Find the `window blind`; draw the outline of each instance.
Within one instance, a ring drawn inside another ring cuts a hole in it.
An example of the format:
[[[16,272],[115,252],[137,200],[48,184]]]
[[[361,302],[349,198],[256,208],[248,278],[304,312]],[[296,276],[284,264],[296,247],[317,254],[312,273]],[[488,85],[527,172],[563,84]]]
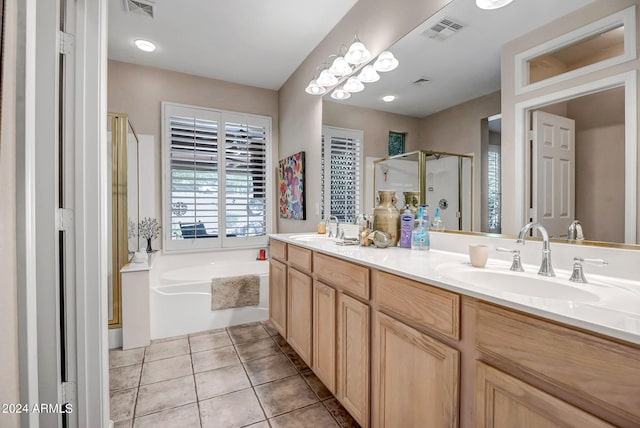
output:
[[[245,237],[254,236],[262,236],[266,234],[266,164],[267,160],[266,145],[266,129],[261,126],[228,122],[225,125],[225,152],[226,232],[227,236]]]
[[[500,147],[498,146],[489,145],[488,156],[488,213],[488,231],[491,233],[501,233],[501,190]]]
[[[321,156],[322,215],[326,219],[330,215],[335,215],[342,222],[353,222],[360,211],[361,187],[361,143],[362,139],[360,131],[339,130],[328,128],[324,129]]]
[[[171,208],[171,239],[217,237],[219,229],[218,190],[218,123],[215,121],[183,116],[173,115],[169,117],[170,141],[170,178],[171,188],[170,192]]]

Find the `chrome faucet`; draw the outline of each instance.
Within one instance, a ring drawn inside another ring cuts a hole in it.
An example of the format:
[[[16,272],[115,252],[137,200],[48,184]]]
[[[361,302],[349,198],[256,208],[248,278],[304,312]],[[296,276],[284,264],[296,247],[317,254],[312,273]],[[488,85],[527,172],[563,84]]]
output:
[[[572,274],[569,280],[573,282],[580,283],[588,283],[583,271],[583,262],[588,263],[603,265],[609,264],[608,262],[602,259],[587,259],[579,257],[574,257],[574,262],[573,267]]]
[[[335,220],[336,225],[335,234],[335,238],[339,238],[340,234],[340,223],[338,218],[334,215],[330,215],[327,221],[327,225],[329,225],[333,218],[333,220]],[[329,229],[328,236],[329,238],[333,237],[331,229]]]
[[[574,220],[570,225],[568,229],[567,239],[572,240],[583,240],[585,239],[583,233],[582,225],[580,221],[578,220]]]
[[[551,256],[548,231],[539,223],[535,222],[531,222],[523,226],[518,235],[517,243],[524,245],[525,243],[526,235],[530,229],[537,229],[541,232],[543,240],[542,259],[541,265],[538,274],[544,276],[551,277],[555,276],[551,261]]]

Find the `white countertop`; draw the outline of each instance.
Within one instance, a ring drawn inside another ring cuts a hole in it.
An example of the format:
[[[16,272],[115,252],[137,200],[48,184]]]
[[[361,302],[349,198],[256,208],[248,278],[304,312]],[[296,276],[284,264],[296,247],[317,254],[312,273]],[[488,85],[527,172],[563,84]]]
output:
[[[456,270],[472,269],[466,254],[438,250],[433,248],[429,251],[416,251],[397,247],[382,249],[371,247],[349,246],[340,246],[332,242],[304,242],[292,239],[302,234],[276,234],[270,236],[275,239],[322,253],[422,282],[448,290],[563,323],[640,345],[640,281],[606,277],[588,273],[589,284],[577,284],[567,281],[572,272],[564,269],[556,269],[556,278],[545,279],[552,284],[557,283],[561,288],[574,287],[596,297],[590,301],[574,301],[556,298],[531,296],[482,287],[472,283],[451,278],[447,273]],[[506,275],[511,275],[515,282],[518,277],[536,279],[538,267],[524,263],[525,273],[509,272],[510,261],[489,258],[486,269]]]

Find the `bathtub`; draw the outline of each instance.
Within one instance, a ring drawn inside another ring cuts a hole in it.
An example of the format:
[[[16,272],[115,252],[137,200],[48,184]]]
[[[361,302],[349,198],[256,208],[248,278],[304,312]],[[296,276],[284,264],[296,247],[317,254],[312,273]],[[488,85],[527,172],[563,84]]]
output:
[[[173,255],[157,254],[153,262],[153,268],[150,275],[150,329],[151,339],[163,338],[268,319],[269,285],[269,261],[255,261],[257,250],[234,250],[232,251]],[[211,311],[211,280],[214,278],[252,274],[260,276],[259,305]]]

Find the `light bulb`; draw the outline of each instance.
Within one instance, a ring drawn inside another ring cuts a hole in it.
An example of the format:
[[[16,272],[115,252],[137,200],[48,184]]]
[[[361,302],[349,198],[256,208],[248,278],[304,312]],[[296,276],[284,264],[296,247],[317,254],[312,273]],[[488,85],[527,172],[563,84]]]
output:
[[[347,91],[341,88],[338,88],[333,91],[331,95],[332,98],[338,100],[344,100],[350,98],[351,94]]]
[[[380,76],[375,69],[374,66],[369,64],[364,67],[358,76],[358,80],[364,83],[372,83],[376,82],[380,80]]]
[[[317,80],[313,79],[309,84],[305,90],[308,94],[315,95],[321,95],[325,93],[326,93],[326,89],[324,87],[317,84]]]
[[[395,100],[397,98],[393,95],[389,95],[382,97],[382,100],[386,102],[391,102]]]
[[[398,60],[396,59],[390,51],[383,51],[378,57],[374,64],[374,68],[378,71],[383,72],[387,72],[395,69],[399,64]]]

